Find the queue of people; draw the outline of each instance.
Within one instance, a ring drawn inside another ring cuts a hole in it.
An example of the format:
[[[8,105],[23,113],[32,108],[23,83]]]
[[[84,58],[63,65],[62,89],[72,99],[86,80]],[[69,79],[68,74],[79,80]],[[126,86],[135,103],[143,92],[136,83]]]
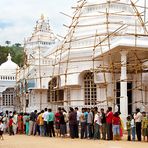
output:
[[[77,107],[75,108],[70,108],[68,113],[64,108],[59,107],[57,112],[55,113],[50,109],[45,108],[45,109],[38,113],[36,109],[34,112],[28,113],[22,113],[10,112],[6,111],[5,113],[0,113],[0,138],[4,140],[3,134],[8,132],[10,136],[17,134],[25,134],[29,136],[32,135],[36,135],[50,137],[56,137],[54,136],[63,137],[69,137],[73,138],[90,139],[98,140],[96,139],[109,140],[118,140],[122,139],[123,133],[125,133],[122,121],[120,117],[120,112],[112,113],[112,107],[108,107],[108,109],[106,112],[103,108],[99,111],[97,107],[91,108],[82,108],[81,112]],[[148,117],[145,112],[141,113],[140,109],[136,108],[136,113],[127,117],[126,125],[127,133],[127,141],[135,141],[137,136],[137,140],[140,141],[143,134],[143,140],[148,142]]]

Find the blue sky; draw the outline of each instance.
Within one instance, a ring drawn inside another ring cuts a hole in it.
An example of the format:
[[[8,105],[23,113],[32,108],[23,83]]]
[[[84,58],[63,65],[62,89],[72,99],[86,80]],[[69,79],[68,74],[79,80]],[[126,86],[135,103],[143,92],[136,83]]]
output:
[[[44,14],[46,18],[47,16],[49,19],[51,28],[55,34],[59,34],[63,36],[64,36],[66,32],[66,28],[62,26],[64,25],[62,24],[69,24],[71,20],[67,17],[59,13],[63,12],[67,14],[72,14],[72,11],[71,6],[75,5],[77,1],[78,0],[0,0],[0,45],[4,45],[5,41],[9,40],[13,43],[23,43],[24,39],[25,38],[30,36],[33,30],[34,25],[35,27],[35,22],[40,18],[41,14]],[[97,1],[95,0],[88,0],[91,1]],[[139,0],[140,2],[145,0]]]

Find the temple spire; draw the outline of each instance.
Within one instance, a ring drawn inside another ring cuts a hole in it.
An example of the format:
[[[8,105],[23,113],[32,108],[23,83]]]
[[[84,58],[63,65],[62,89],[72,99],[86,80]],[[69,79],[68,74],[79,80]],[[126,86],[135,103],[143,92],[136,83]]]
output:
[[[11,57],[10,52],[7,57],[8,61],[11,61]]]

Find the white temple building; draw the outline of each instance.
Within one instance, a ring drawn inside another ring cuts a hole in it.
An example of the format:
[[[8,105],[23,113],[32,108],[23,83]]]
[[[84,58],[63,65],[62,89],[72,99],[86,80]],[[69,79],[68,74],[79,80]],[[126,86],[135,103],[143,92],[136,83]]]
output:
[[[48,82],[50,79],[49,71],[51,71],[52,67],[52,58],[48,59],[47,56],[51,51],[51,50],[58,42],[59,41],[50,28],[49,23],[49,21],[45,19],[43,15],[42,15],[40,19],[36,22],[36,27],[35,25],[34,31],[31,36],[25,40],[24,50],[26,55],[25,63],[23,67],[17,71],[17,92],[18,96],[17,96],[21,103],[21,110],[24,111],[30,112],[36,109],[39,110],[48,106],[47,99]]]
[[[16,82],[16,69],[19,68],[17,64],[12,61],[11,58],[10,53],[7,58],[8,60],[0,65],[0,110],[3,111],[7,111],[5,110],[11,111],[18,110],[19,108],[18,103],[16,99],[16,94],[15,90]]]
[[[83,0],[78,2],[76,7],[72,7],[75,9],[69,29],[69,30],[65,38],[62,42],[60,47],[53,49],[52,52],[56,59],[53,65],[52,79],[49,83],[48,99],[51,104],[70,106],[95,106],[102,107],[113,106],[113,110],[117,104],[122,115],[122,119],[126,119],[127,115],[133,113],[137,107],[146,110],[148,109],[148,75],[147,71],[148,63],[148,46],[147,42],[148,38],[148,34],[147,27],[144,23],[144,21],[138,9],[135,4],[128,0],[121,0],[117,1],[111,0],[91,1]]]
[[[148,37],[148,32],[144,20],[135,4],[128,0],[121,0],[117,1],[111,0],[106,1],[106,0],[97,1],[93,0],[83,0],[78,2],[76,6],[72,7],[75,9],[69,29],[67,34],[61,42],[57,44],[54,42],[56,46],[51,46],[47,44],[52,41],[47,37],[46,44],[42,45],[41,38],[35,38],[35,33],[26,44],[25,49],[27,54],[31,59],[29,65],[29,71],[26,67],[24,73],[23,71],[20,77],[28,75],[26,78],[27,81],[34,81],[35,88],[30,89],[29,97],[27,93],[27,95],[30,99],[28,105],[28,109],[43,109],[44,106],[54,108],[58,106],[63,106],[67,107],[72,106],[84,106],[91,107],[95,106],[107,108],[107,106],[112,106],[114,110],[116,105],[121,112],[123,120],[138,107],[144,110],[148,111],[148,43],[147,45]],[[46,64],[40,63],[47,59]],[[47,33],[41,31],[43,36]],[[42,46],[47,48],[43,49]]]

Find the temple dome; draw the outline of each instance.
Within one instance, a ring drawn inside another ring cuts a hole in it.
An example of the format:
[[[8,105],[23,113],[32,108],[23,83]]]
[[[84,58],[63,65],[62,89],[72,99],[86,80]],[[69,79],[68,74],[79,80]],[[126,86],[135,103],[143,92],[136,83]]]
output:
[[[11,60],[11,56],[9,52],[7,59],[8,59],[8,60],[2,64],[1,63],[0,69],[3,70],[7,69],[8,70],[16,70],[18,66],[18,65]]]

